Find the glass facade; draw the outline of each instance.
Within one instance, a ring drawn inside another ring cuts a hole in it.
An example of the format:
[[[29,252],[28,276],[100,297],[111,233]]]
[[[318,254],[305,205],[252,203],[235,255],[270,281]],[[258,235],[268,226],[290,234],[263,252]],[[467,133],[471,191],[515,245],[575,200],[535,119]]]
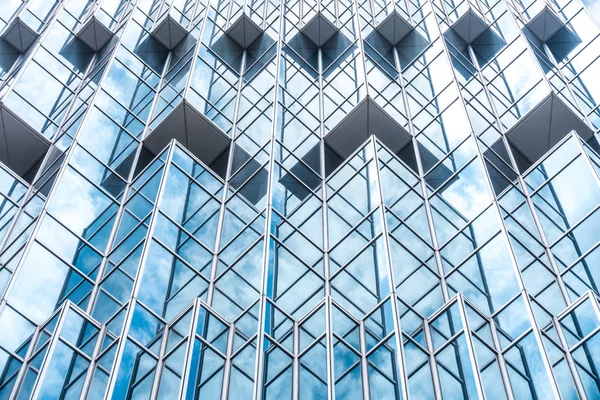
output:
[[[600,83],[600,29],[580,0],[7,0],[0,7],[0,399],[222,399],[509,400],[600,399]]]

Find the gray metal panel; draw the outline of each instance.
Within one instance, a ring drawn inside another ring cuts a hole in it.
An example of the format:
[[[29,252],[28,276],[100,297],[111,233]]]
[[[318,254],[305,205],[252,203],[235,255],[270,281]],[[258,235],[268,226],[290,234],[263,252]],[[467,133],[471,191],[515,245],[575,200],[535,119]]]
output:
[[[585,141],[592,137],[593,133],[587,124],[580,118],[555,94],[551,93],[537,106],[531,110],[513,127],[506,134],[510,144],[514,147],[533,164],[542,157],[556,144],[574,129]]]
[[[395,9],[394,12],[390,13],[384,20],[379,23],[375,29],[387,40],[394,46],[398,45],[413,29],[412,25],[401,16]]]
[[[243,48],[246,49],[264,32],[246,13],[242,13],[230,26],[226,31],[227,35]]]
[[[473,43],[489,26],[482,16],[471,8],[469,8],[450,28],[467,44]]]
[[[168,12],[162,19],[156,22],[151,32],[152,36],[155,38],[168,49],[172,50],[188,35],[188,31],[175,19]]]
[[[16,17],[6,29],[2,36],[8,43],[21,53],[25,52],[36,40],[38,38],[39,34],[32,29],[19,17]]]
[[[231,140],[215,125],[206,117],[187,102],[185,102],[185,115],[187,139],[187,147],[191,152],[208,165],[212,163],[219,155],[229,147]]]
[[[321,47],[338,32],[339,29],[327,18],[320,12],[319,12],[305,24],[300,31],[318,47]]]
[[[551,38],[564,24],[555,12],[546,5],[540,12],[529,21],[526,25],[531,32],[539,39],[543,42],[545,42]]]
[[[176,140],[189,150],[194,155],[207,165],[211,164],[221,153],[227,149],[230,143],[230,139],[216,126],[201,113],[194,108],[190,103],[184,100],[176,107],[169,114],[144,140],[144,146],[155,155],[160,153],[169,143],[172,139]]]
[[[220,57],[234,70],[239,74],[241,74],[242,61],[243,49],[230,37],[226,34],[222,34],[216,41],[215,40],[209,48],[214,52]]]
[[[102,49],[111,39],[115,34],[99,20],[94,15],[83,24],[77,32],[78,38],[84,42],[91,49],[96,52]]]
[[[18,175],[24,177],[28,172],[46,153],[50,146],[50,142],[35,131],[4,107],[0,109],[1,124],[0,129],[0,160]]]
[[[165,117],[161,123],[144,138],[144,145],[149,151],[155,155],[159,154],[169,143],[171,139],[175,139],[181,144],[185,145],[186,141],[184,103],[181,102]]]
[[[399,151],[410,142],[411,137],[409,133],[371,98],[367,96],[326,135],[324,139],[328,145],[344,159],[351,155],[357,149],[372,135],[374,135],[395,153]]]

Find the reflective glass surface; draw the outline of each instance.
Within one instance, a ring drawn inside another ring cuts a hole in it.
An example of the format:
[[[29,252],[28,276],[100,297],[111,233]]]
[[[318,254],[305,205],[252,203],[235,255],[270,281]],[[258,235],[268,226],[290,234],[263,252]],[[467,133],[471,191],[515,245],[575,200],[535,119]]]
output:
[[[198,399],[533,400],[600,399],[600,85],[600,29],[581,0],[7,0],[0,7],[0,399]]]

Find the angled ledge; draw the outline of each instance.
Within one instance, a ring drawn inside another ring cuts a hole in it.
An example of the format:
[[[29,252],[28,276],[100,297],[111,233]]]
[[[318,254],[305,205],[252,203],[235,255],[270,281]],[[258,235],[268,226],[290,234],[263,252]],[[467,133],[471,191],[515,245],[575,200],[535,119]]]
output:
[[[51,145],[50,141],[38,133],[3,105],[0,105],[0,144],[0,161],[10,168],[14,172],[26,181],[31,182],[40,163]]]
[[[241,195],[251,203],[255,205],[259,203],[267,193],[267,184],[269,176],[267,169],[249,154],[240,146],[234,145],[233,150],[233,158],[232,163],[235,173],[230,179],[229,184],[234,190],[238,190]],[[225,172],[219,175],[225,179]],[[226,157],[223,157],[225,162],[227,162]],[[226,170],[226,164],[224,169]]]
[[[414,158],[414,153],[411,148],[407,147],[411,142],[411,135],[392,117],[370,97],[366,96],[363,100],[334,127],[324,138],[324,171],[322,171],[320,159],[320,145],[318,144],[304,154],[281,178],[279,182],[296,197],[301,200],[305,199],[318,185],[341,165],[363,145],[373,135],[391,151],[404,160],[407,156],[403,153],[405,152]]]
[[[367,96],[327,134],[324,139],[326,144],[344,160],[356,151],[365,141],[369,136],[374,135],[393,152],[397,153],[411,141],[411,135],[403,127],[369,96]]]
[[[321,12],[319,12],[309,20],[289,42],[288,45],[293,51],[286,52],[289,56],[303,66],[305,71],[315,78],[319,77],[319,49],[321,49],[321,73],[326,77],[336,68],[330,68],[342,62],[340,57],[353,43]]]
[[[20,17],[16,17],[5,30],[1,37],[20,53],[23,53],[29,49],[39,36],[39,34],[33,29]]]
[[[370,34],[364,38],[365,45],[365,52],[374,60],[376,65],[386,71],[390,76],[394,76],[397,72],[397,68],[403,68],[408,65],[429,45],[429,41],[424,38],[399,12],[395,10],[386,16],[384,20],[380,22]],[[399,67],[396,65],[396,61],[394,57],[394,48],[397,50]],[[382,58],[385,62],[380,61]]]
[[[393,46],[398,46],[402,40],[404,40],[413,29],[413,26],[400,15],[396,9],[393,12],[387,15],[385,19],[378,24],[374,29]]]
[[[182,100],[143,140],[144,147],[154,155],[159,154],[169,143],[173,139],[175,139],[206,165],[211,165],[223,152],[229,148],[231,140],[211,121],[186,100]]]
[[[453,23],[450,27],[466,44],[471,44],[489,28],[490,26],[478,12],[471,8],[469,8],[466,12]]]
[[[105,24],[94,15],[92,15],[80,26],[75,35],[92,50],[96,52],[100,51],[114,36],[114,32],[108,28]]]
[[[544,155],[574,129],[583,140],[587,141],[593,137],[593,130],[583,121],[554,93],[550,93],[547,97],[531,110],[505,134],[513,150],[519,170],[522,173],[544,156]]]
[[[321,47],[331,39],[339,30],[321,11],[318,11],[299,31],[308,38],[316,47]]]
[[[151,35],[169,50],[173,50],[176,46],[184,40],[189,33],[186,28],[181,25],[170,13],[166,13],[165,15],[155,22],[150,32]]]
[[[20,56],[21,53],[14,49],[7,41],[0,37],[0,70],[4,72],[10,71],[13,66]]]
[[[560,28],[564,27],[564,24],[558,15],[549,7],[545,6],[542,10],[531,19],[525,26],[542,42],[546,42],[556,34]]]
[[[228,29],[226,30],[226,34],[239,45],[242,49],[246,49],[263,34],[264,30],[254,22],[250,16],[249,16],[244,12],[238,16],[236,20],[232,22]]]
[[[562,61],[575,47],[581,43],[579,36],[572,30],[568,26],[555,11],[552,10],[549,6],[545,6],[542,10],[531,19],[525,26],[525,33],[529,40],[534,42],[539,41],[539,43],[546,44],[553,55],[558,62]],[[545,62],[541,62],[543,68]]]
[[[324,168],[324,175],[321,170],[320,159],[320,145],[318,144],[312,148],[298,161],[279,179],[279,183],[283,185],[288,191],[302,201],[321,184],[323,177],[327,177],[345,161],[326,144],[324,147],[324,159],[325,163]]]
[[[454,56],[451,60],[455,70],[468,80],[476,74],[475,59],[482,68],[499,53],[506,46],[506,42],[497,32],[495,28],[488,24],[482,16],[476,11],[471,8],[443,33],[443,35],[448,44],[448,50]],[[469,45],[473,51],[471,55],[469,51]]]

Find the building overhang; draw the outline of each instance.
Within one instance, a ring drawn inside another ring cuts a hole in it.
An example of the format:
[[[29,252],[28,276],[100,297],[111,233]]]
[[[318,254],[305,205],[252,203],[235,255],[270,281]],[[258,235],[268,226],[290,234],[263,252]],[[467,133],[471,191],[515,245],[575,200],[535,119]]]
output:
[[[325,16],[322,12],[319,12],[311,18],[287,44],[292,51],[286,52],[292,59],[300,64],[306,72],[316,79],[319,77],[319,60],[318,53],[321,48],[321,72],[325,78],[335,69],[334,65],[338,65],[343,59],[341,57],[353,44],[329,18]]]
[[[172,139],[176,140],[207,166],[217,159],[221,154],[229,148],[231,141],[227,135],[203,114],[199,111],[188,101],[184,99],[144,138],[143,143],[145,148],[150,151],[153,155],[157,155],[169,144]]]
[[[0,105],[0,161],[6,165],[18,175],[27,180],[31,180],[34,171],[38,166],[50,147],[51,143],[49,140],[41,135],[18,117],[4,105]]]
[[[592,138],[593,132],[589,126],[554,93],[552,92],[534,108],[530,111],[505,134],[511,146],[515,148],[524,157],[516,157],[517,165],[521,173],[537,162],[552,148],[574,129],[585,142]]]
[[[546,44],[558,63],[562,61],[574,48],[582,42],[578,35],[564,22],[559,15],[548,6],[545,6],[542,10],[531,19],[525,26],[525,31],[526,37],[532,42],[540,41],[535,45]],[[545,64],[542,60],[541,64],[543,69]]]
[[[480,13],[471,8],[469,8],[466,12],[457,19],[450,27],[466,44],[471,44],[489,28],[489,24]]]
[[[541,42],[546,42],[556,34],[560,28],[562,28],[564,24],[556,13],[549,7],[545,6],[525,25]]]
[[[334,128],[330,130],[324,138],[326,144],[340,156],[344,160],[355,152],[366,140],[369,136],[374,135],[393,152],[397,153],[411,141],[411,135],[391,116],[369,96],[366,96],[360,103],[337,124]]]
[[[238,44],[242,49],[246,49],[264,33],[263,29],[257,24],[252,19],[246,12],[242,12],[231,24],[225,33]]]
[[[300,29],[300,32],[310,40],[317,47],[321,47],[331,39],[339,30],[332,21],[329,20],[323,13],[319,11]]]
[[[397,10],[395,10],[387,15],[374,29],[389,42],[392,46],[396,46],[400,44],[414,28]]]
[[[75,35],[92,50],[95,52],[99,51],[113,38],[114,34],[105,24],[94,15],[92,15],[80,26]]]
[[[29,49],[39,36],[40,35],[18,16],[11,22],[2,35],[3,39],[7,42],[14,48],[21,53],[23,53]]]
[[[163,17],[156,21],[150,32],[153,37],[169,50],[172,50],[187,37],[188,33],[187,29],[180,24],[168,11]]]

